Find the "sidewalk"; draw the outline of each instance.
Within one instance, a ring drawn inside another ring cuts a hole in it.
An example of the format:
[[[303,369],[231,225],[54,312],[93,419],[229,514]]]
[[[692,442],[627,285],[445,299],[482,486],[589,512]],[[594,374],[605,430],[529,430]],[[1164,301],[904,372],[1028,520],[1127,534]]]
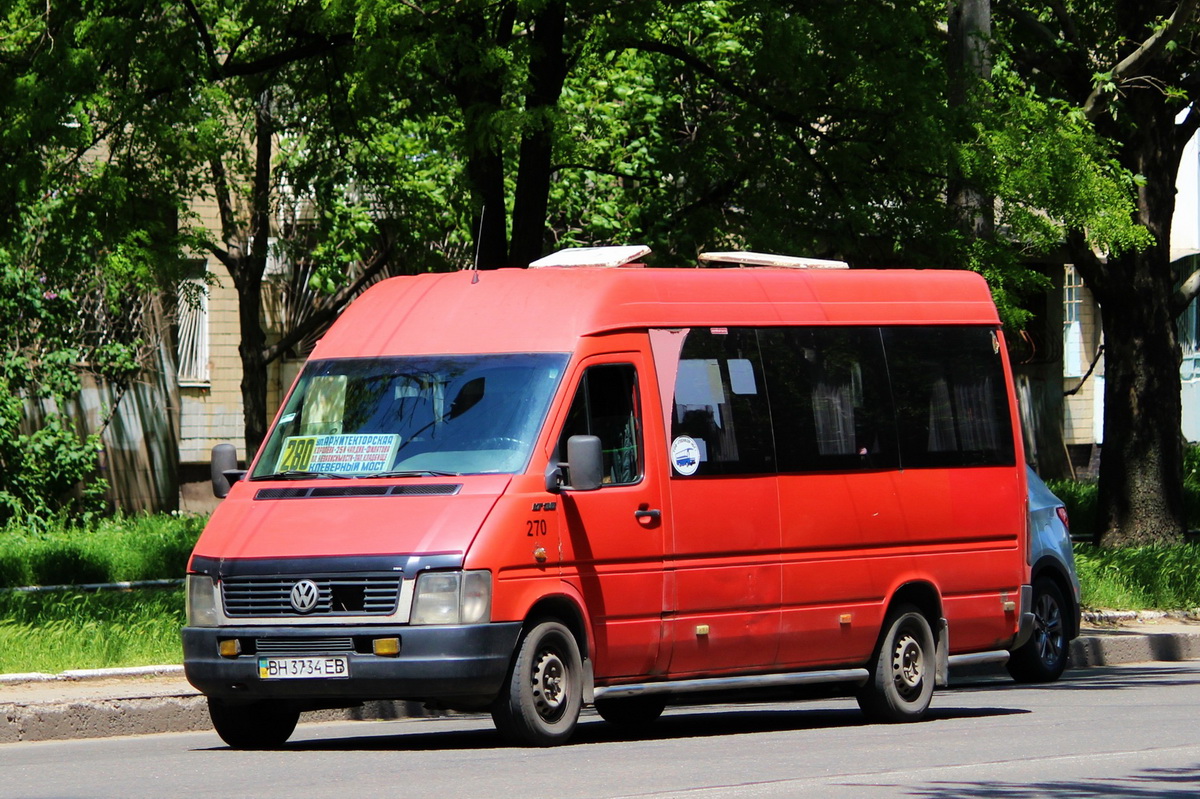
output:
[[[211,729],[204,700],[186,680],[179,665],[137,669],[66,672],[61,675],[0,675],[0,743],[74,739]],[[1088,614],[1080,636],[1071,645],[1071,669],[1143,662],[1169,662],[1200,658],[1200,621],[1186,618],[1130,613]],[[424,715],[419,704],[400,702],[373,702],[362,708],[305,713],[300,721],[392,719]]]

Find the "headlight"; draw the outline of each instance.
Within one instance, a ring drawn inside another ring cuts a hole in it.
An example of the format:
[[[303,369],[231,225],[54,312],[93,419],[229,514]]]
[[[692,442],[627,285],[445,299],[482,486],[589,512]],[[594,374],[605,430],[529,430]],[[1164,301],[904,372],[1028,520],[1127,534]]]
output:
[[[186,618],[188,626],[199,627],[218,627],[217,598],[215,581],[207,575],[189,574],[186,579]]]
[[[452,624],[474,624],[490,622],[491,576],[489,571],[467,571],[463,572],[427,572],[420,575],[417,580],[410,623],[414,625]]]

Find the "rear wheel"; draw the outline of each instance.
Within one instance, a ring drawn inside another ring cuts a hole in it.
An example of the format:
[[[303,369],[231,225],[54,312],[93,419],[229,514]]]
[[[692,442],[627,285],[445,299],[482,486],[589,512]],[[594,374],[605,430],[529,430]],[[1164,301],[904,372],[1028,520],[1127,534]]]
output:
[[[265,700],[242,704],[229,704],[222,700],[209,697],[208,702],[209,714],[216,732],[226,744],[236,749],[267,749],[279,747],[285,743],[293,732],[298,721],[300,711],[282,702]]]
[[[665,708],[666,702],[665,695],[650,695],[607,699],[599,698],[595,701],[596,712],[607,722],[624,726],[634,726],[652,723],[661,715]]]
[[[1061,676],[1067,664],[1068,656],[1065,620],[1065,603],[1061,589],[1055,581],[1043,576],[1033,583],[1033,605],[1034,629],[1030,640],[1010,654],[1006,668],[1015,681],[1026,683],[1055,681]]]
[[[577,642],[568,628],[559,622],[547,620],[533,625],[524,635],[510,669],[507,684],[492,705],[492,717],[497,728],[505,738],[514,743],[530,746],[550,746],[564,743],[571,735],[576,725],[582,704],[582,662]]]
[[[890,722],[905,722],[916,721],[923,717],[929,706],[934,688],[936,655],[933,635],[928,620],[912,606],[902,606],[889,615],[885,634],[881,640],[870,668],[870,679],[857,693],[858,704],[870,720]]]

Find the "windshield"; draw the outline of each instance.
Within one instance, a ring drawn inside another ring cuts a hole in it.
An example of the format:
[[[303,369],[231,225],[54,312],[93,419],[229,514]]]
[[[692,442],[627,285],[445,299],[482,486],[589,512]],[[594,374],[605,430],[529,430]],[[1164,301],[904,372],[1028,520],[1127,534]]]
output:
[[[308,362],[266,443],[250,479],[301,477],[376,477],[400,474],[467,474],[516,472],[524,468],[569,356],[564,353],[341,359]]]

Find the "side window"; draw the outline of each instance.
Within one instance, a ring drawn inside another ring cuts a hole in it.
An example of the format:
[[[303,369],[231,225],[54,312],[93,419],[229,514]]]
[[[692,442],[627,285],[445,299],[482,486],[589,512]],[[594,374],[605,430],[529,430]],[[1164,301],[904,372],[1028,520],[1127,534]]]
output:
[[[883,330],[896,407],[900,444],[900,458],[903,468],[962,466],[1013,465],[1015,458],[1011,420],[998,339],[990,328],[967,327],[906,328],[896,327]]]
[[[779,328],[762,330],[759,335],[768,384],[779,470],[783,472],[895,468],[898,464],[896,434],[882,346],[878,327],[855,328]]]
[[[559,457],[566,457],[566,440],[573,435],[594,435],[600,438],[604,459],[603,484],[632,484],[640,479],[642,466],[638,387],[635,368],[628,364],[591,366],[585,372],[568,413],[558,445]]]
[[[691,328],[683,344],[676,378],[672,424],[672,441],[685,436],[695,442],[697,464],[685,472],[675,469],[674,476],[682,474],[710,475],[775,473],[775,466],[770,411],[757,338],[754,329],[720,328]]]

